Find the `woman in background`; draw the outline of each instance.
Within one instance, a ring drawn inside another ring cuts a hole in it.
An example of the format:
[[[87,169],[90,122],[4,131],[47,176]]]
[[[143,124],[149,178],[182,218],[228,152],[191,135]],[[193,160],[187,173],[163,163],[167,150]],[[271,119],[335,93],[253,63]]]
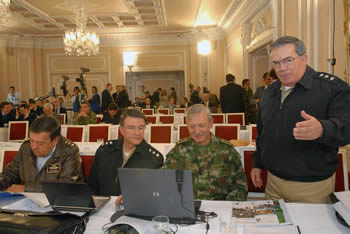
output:
[[[161,107],[165,107],[168,106],[169,102],[169,98],[168,97],[165,89],[162,89],[160,97],[160,105]]]

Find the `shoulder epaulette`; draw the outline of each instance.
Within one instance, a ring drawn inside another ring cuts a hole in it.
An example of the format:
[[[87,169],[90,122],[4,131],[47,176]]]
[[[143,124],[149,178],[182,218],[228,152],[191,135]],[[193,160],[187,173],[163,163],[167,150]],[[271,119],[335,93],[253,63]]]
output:
[[[66,139],[65,141],[65,145],[71,147],[77,146],[76,145],[76,144],[70,140]]]
[[[108,140],[110,141],[107,141],[101,144],[100,147],[104,147],[111,146],[115,143],[114,142],[113,140]]]
[[[335,79],[336,77],[337,79],[337,77],[331,74],[323,72],[317,72],[315,78],[320,78],[327,79],[331,81]]]
[[[157,158],[163,155],[156,149],[152,146],[150,145],[148,145],[148,150],[147,151],[151,154],[153,154],[153,156],[157,157]]]
[[[221,138],[217,138],[217,141],[221,143],[223,143],[227,145],[231,145],[233,144],[229,141],[225,139]]]
[[[180,144],[185,143],[191,140],[191,137],[186,137],[188,138],[183,138],[176,142],[176,144]]]

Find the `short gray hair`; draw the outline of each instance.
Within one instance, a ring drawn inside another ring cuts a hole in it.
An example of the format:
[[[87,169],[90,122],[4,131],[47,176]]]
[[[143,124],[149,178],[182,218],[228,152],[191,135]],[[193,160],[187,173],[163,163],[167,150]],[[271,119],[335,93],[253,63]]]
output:
[[[201,113],[203,111],[205,111],[206,114],[210,123],[212,120],[212,116],[210,111],[209,108],[202,104],[195,104],[191,106],[190,106],[186,112],[187,123],[194,115]]]
[[[45,103],[43,107],[45,108],[43,109],[49,109],[53,110],[53,105],[50,103]]]
[[[304,44],[303,41],[302,41],[295,37],[291,36],[283,36],[285,37],[281,37],[274,41],[268,46],[267,51],[268,49],[268,53],[270,56],[273,49],[281,47],[287,44],[293,44],[295,45],[296,53],[300,56],[304,55],[306,53],[306,49]]]

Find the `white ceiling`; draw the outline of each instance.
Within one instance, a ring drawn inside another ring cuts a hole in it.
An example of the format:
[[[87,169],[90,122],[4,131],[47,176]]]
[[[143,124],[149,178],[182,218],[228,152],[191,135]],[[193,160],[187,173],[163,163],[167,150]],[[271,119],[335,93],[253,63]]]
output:
[[[73,10],[79,7],[84,7],[88,14],[88,21],[87,26],[89,30],[96,31],[103,37],[123,35],[135,35],[174,34],[192,32],[217,28],[227,21],[227,15],[233,13],[233,10],[243,4],[244,0],[11,0],[11,10],[12,14],[10,18],[8,27],[4,28],[0,28],[0,34],[29,37],[50,38],[62,38],[64,30],[75,27],[73,17]]]

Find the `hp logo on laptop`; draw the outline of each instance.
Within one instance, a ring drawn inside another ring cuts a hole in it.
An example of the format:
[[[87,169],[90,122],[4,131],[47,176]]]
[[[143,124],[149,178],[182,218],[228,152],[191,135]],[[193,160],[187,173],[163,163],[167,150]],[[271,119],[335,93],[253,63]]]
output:
[[[158,192],[153,192],[153,197],[159,197],[160,195],[160,193]]]

